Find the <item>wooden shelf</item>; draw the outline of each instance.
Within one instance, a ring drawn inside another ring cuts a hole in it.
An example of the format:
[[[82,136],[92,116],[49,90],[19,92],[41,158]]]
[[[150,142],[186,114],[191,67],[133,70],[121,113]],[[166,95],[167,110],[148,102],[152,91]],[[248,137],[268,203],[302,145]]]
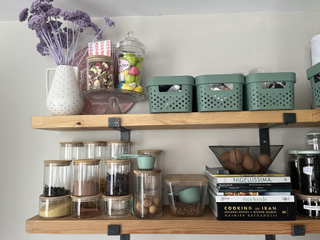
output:
[[[175,217],[170,214],[169,206],[165,206],[163,216],[153,219],[140,219],[133,216],[117,219],[107,219],[100,216],[84,219],[77,219],[70,216],[53,220],[45,220],[39,217],[38,215],[26,221],[26,233],[33,233],[62,234],[107,234],[108,225],[120,225],[121,234],[260,234],[264,235],[287,234],[292,234],[292,226],[297,225],[304,225],[306,234],[320,234],[320,221],[316,219],[305,218],[300,216],[294,221],[218,221],[212,212],[210,208],[206,206],[204,215],[200,217]]]
[[[296,113],[297,123],[289,125],[289,127],[320,127],[320,109],[312,110],[262,111],[222,112],[209,112],[177,113],[147,114],[126,114],[104,115],[83,115],[61,116],[38,116],[32,117],[32,128],[37,129],[53,130],[57,131],[88,130],[113,130],[108,127],[108,118],[112,117],[116,117],[120,118],[121,126],[129,130],[145,130],[168,129],[200,129],[223,128],[259,128],[271,126],[275,124],[279,124],[283,122],[283,113]]]

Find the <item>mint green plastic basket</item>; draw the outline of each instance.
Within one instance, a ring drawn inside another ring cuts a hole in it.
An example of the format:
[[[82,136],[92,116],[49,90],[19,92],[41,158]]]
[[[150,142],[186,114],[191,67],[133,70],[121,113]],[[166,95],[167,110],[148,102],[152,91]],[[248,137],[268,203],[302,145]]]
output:
[[[294,109],[294,85],[296,81],[296,74],[292,72],[282,72],[280,73],[256,73],[250,74],[245,77],[245,92],[244,96],[245,110],[251,111],[258,110],[285,110]],[[262,88],[262,84],[266,82],[279,82],[277,81],[285,82],[285,88],[270,89],[266,89]]]
[[[160,76],[158,77],[151,77],[147,78],[146,83],[146,87],[148,92],[149,98],[149,109],[150,113],[188,112],[192,112],[193,101],[193,97],[194,77],[190,76]],[[181,91],[177,92],[159,92],[159,85],[181,85]]]
[[[243,111],[243,92],[244,76],[241,74],[218,74],[216,75],[202,75],[195,78],[196,94],[197,112],[217,111]],[[219,84],[217,83],[232,84],[232,90],[210,90],[210,84]]]
[[[319,75],[320,71],[320,63],[318,63],[308,69],[307,70],[307,77],[310,81],[313,94],[313,99],[315,107],[319,107],[320,105],[320,79]]]

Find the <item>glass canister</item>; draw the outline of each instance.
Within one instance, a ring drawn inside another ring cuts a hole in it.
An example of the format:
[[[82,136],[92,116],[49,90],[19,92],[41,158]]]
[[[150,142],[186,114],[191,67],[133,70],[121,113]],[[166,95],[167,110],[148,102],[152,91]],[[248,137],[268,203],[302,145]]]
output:
[[[320,133],[309,133],[307,134],[306,135],[306,150],[320,150]]]
[[[135,188],[136,186],[134,197],[134,213],[136,217],[141,218],[154,218],[162,216],[162,174],[161,170],[134,170],[135,178]]]
[[[123,196],[110,196],[102,195],[102,215],[107,218],[121,218],[126,217],[131,215],[132,205],[132,192],[131,194]]]
[[[291,179],[291,188],[294,189],[299,190],[299,181],[298,164],[298,150],[290,150],[288,151],[287,160],[287,165],[289,170],[289,174]]]
[[[100,159],[83,159],[81,160],[74,160],[74,176],[73,195],[76,196],[89,196],[96,195],[100,193],[100,186],[99,167]]]
[[[300,190],[303,194],[310,195],[320,195],[320,151],[314,150],[306,150],[302,151],[298,151],[298,168],[299,176]]]
[[[154,168],[158,169],[162,169],[162,165],[161,156],[162,150],[138,150],[138,154],[141,155],[149,155],[155,157],[155,161]]]
[[[107,141],[107,158],[105,159],[117,159],[116,154],[130,154],[130,142],[128,141]]]
[[[104,191],[105,180],[104,171],[104,162],[106,155],[106,141],[85,141],[84,143],[83,141],[84,147],[84,158],[89,159],[100,159],[100,192],[103,193]]]
[[[39,200],[39,216],[46,219],[53,219],[61,217],[70,215],[71,213],[71,200],[70,193],[69,195],[56,197],[45,197],[42,195],[40,195]]]
[[[75,160],[83,158],[83,154],[84,146],[82,142],[60,142],[60,160]]]
[[[44,176],[43,185],[44,183],[43,196],[46,197],[55,197],[60,196],[69,195],[71,191],[71,160],[47,160],[49,161],[44,161]]]
[[[141,78],[142,74],[142,66],[144,59],[145,47],[134,35],[133,31],[128,32],[127,37],[121,40],[117,45],[118,72],[118,76],[119,82],[118,88],[127,90],[131,90],[143,93],[142,92]]]
[[[114,69],[113,64],[114,66],[114,60],[112,57],[101,55],[93,55],[86,58],[87,62],[87,90],[96,89],[94,90],[107,89],[114,89]]]
[[[130,192],[130,166],[131,160],[129,159],[124,159],[120,160],[105,160],[105,171],[106,175],[105,180],[105,190],[104,194],[108,196],[121,196],[128,195]]]
[[[101,193],[97,195],[84,197],[71,196],[72,200],[72,216],[78,218],[87,218],[96,216],[101,214]]]

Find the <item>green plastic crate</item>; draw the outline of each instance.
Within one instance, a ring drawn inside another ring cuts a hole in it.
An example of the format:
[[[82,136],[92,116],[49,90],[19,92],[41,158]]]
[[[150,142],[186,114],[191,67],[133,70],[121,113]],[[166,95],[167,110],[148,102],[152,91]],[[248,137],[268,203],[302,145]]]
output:
[[[195,78],[196,93],[197,112],[218,111],[243,111],[243,92],[244,76],[241,74],[218,74],[216,75],[202,75]],[[227,84],[232,83],[232,90],[210,90],[210,84],[216,84],[221,83]]]
[[[258,110],[279,110],[294,109],[294,85],[296,81],[296,74],[292,72],[282,72],[280,73],[256,73],[250,74],[245,77],[245,91],[244,98],[245,110],[251,111]],[[274,82],[279,81],[285,82],[285,88],[269,89],[262,89],[262,83],[267,82]]]
[[[192,112],[193,101],[193,97],[194,77],[190,76],[161,76],[157,77],[151,77],[147,78],[146,83],[146,87],[148,92],[149,98],[149,109],[150,113],[158,113],[181,112]],[[177,92],[159,92],[159,85],[181,85],[181,91]]]
[[[313,99],[315,107],[319,107],[320,105],[320,77],[318,77],[318,76],[320,72],[320,63],[318,63],[308,69],[307,70],[307,77],[310,81],[313,94]]]

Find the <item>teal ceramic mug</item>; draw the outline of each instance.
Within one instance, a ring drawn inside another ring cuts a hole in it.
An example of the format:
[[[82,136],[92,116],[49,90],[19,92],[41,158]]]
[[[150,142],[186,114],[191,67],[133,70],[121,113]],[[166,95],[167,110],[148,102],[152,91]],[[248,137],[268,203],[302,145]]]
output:
[[[155,157],[149,155],[145,155],[129,154],[117,154],[116,156],[121,158],[128,157],[133,158],[137,158],[138,169],[139,168],[141,170],[152,170],[154,167],[155,161]]]
[[[200,197],[199,188],[197,187],[192,187],[179,191],[178,194],[179,198],[182,203],[188,204],[193,203],[200,202]]]

